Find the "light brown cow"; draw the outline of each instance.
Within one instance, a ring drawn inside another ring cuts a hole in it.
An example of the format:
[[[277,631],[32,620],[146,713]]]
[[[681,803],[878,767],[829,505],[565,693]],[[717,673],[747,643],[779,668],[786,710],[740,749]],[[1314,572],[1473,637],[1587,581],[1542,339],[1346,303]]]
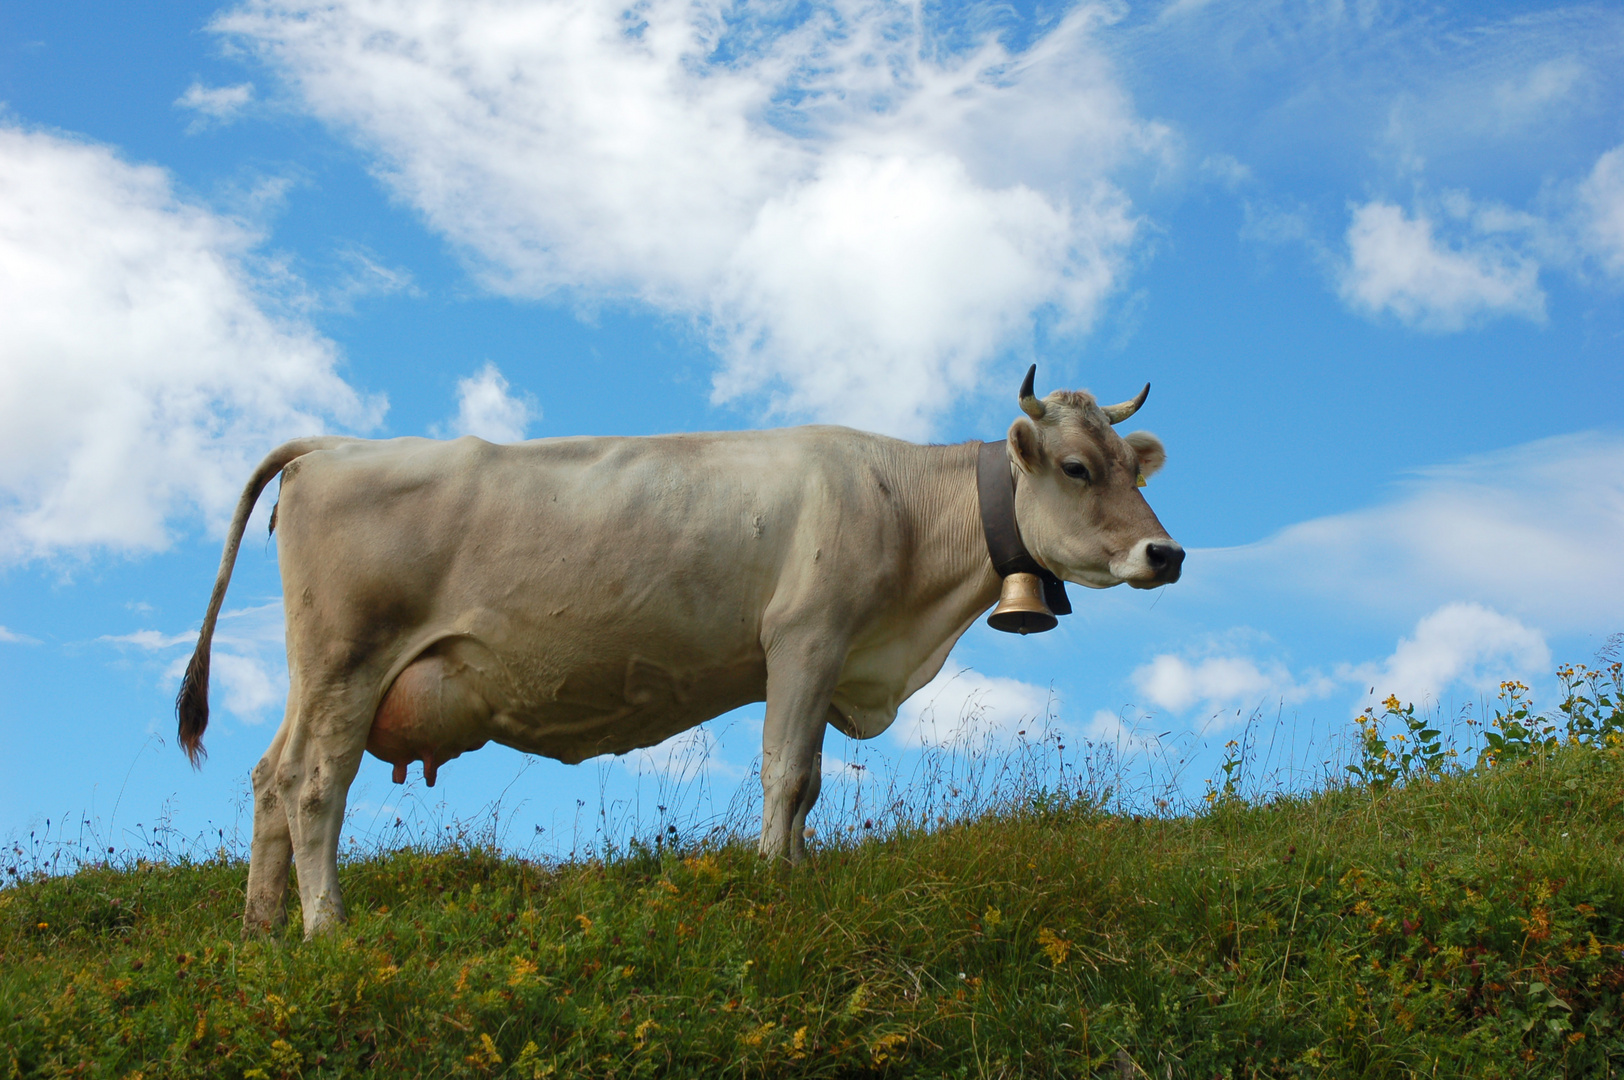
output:
[[[431,784],[439,765],[490,740],[567,762],[649,746],[735,707],[764,700],[762,855],[800,860],[806,816],[817,798],[825,723],[855,738],[876,737],[892,723],[900,703],[935,676],[955,642],[1000,593],[977,511],[977,444],[921,446],[837,426],[637,438],[560,438],[497,446],[480,440],[308,438],[275,449],[252,476],[237,507],[197,647],[177,701],[181,744],[197,763],[206,721],[210,643],[246,522],[263,487],[280,472],[283,480],[272,527],[278,531],[290,681],[285,719],[252,775],[256,803],[244,929],[255,931],[283,923],[290,860],[296,864],[307,937],[344,918],[336,860],[346,795],[366,750],[393,764],[396,781],[418,760]],[[1144,399],[1102,409],[1087,392],[1030,393],[1006,438],[1020,535],[1034,558],[1060,578],[1092,587],[1154,587],[1178,579],[1184,551],[1169,538],[1135,484],[1163,464],[1162,444],[1146,432],[1120,437],[1111,429]]]

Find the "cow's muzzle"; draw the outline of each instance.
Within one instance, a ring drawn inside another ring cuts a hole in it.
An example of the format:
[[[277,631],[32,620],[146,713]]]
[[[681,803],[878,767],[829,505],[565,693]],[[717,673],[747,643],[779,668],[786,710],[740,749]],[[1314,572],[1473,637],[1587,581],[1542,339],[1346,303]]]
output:
[[[1146,561],[1154,576],[1156,584],[1170,584],[1179,580],[1185,555],[1184,549],[1177,543],[1170,540],[1165,542],[1153,542],[1147,545],[1144,552]]]

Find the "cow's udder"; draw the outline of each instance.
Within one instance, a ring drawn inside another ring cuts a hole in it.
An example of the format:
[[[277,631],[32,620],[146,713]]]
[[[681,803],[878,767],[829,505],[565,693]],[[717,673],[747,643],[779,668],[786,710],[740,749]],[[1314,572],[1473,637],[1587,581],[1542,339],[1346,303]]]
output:
[[[462,676],[463,668],[432,652],[417,659],[400,673],[381,702],[368,735],[366,750],[393,765],[392,780],[404,784],[410,762],[422,760],[426,786],[435,786],[438,766],[469,750],[479,749],[488,740],[483,730],[490,709]]]

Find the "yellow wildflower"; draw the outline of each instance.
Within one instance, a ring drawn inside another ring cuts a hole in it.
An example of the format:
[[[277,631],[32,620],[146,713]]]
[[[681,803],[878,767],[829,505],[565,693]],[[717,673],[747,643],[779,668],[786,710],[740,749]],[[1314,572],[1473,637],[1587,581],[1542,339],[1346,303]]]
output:
[[[869,1046],[873,1062],[877,1066],[882,1065],[889,1060],[893,1049],[906,1044],[907,1040],[907,1035],[900,1033],[894,1033],[882,1036]]]
[[[1040,929],[1038,935],[1038,943],[1053,965],[1057,968],[1068,960],[1072,945],[1070,941],[1059,936],[1046,927]]]

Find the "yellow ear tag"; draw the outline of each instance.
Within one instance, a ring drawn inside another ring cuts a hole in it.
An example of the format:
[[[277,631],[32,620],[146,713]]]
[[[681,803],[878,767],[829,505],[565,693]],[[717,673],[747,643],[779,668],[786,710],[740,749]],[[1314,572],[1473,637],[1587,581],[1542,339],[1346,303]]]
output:
[[[1147,486],[1147,482],[1145,477],[1141,471],[1137,476],[1136,486],[1140,488]]]

